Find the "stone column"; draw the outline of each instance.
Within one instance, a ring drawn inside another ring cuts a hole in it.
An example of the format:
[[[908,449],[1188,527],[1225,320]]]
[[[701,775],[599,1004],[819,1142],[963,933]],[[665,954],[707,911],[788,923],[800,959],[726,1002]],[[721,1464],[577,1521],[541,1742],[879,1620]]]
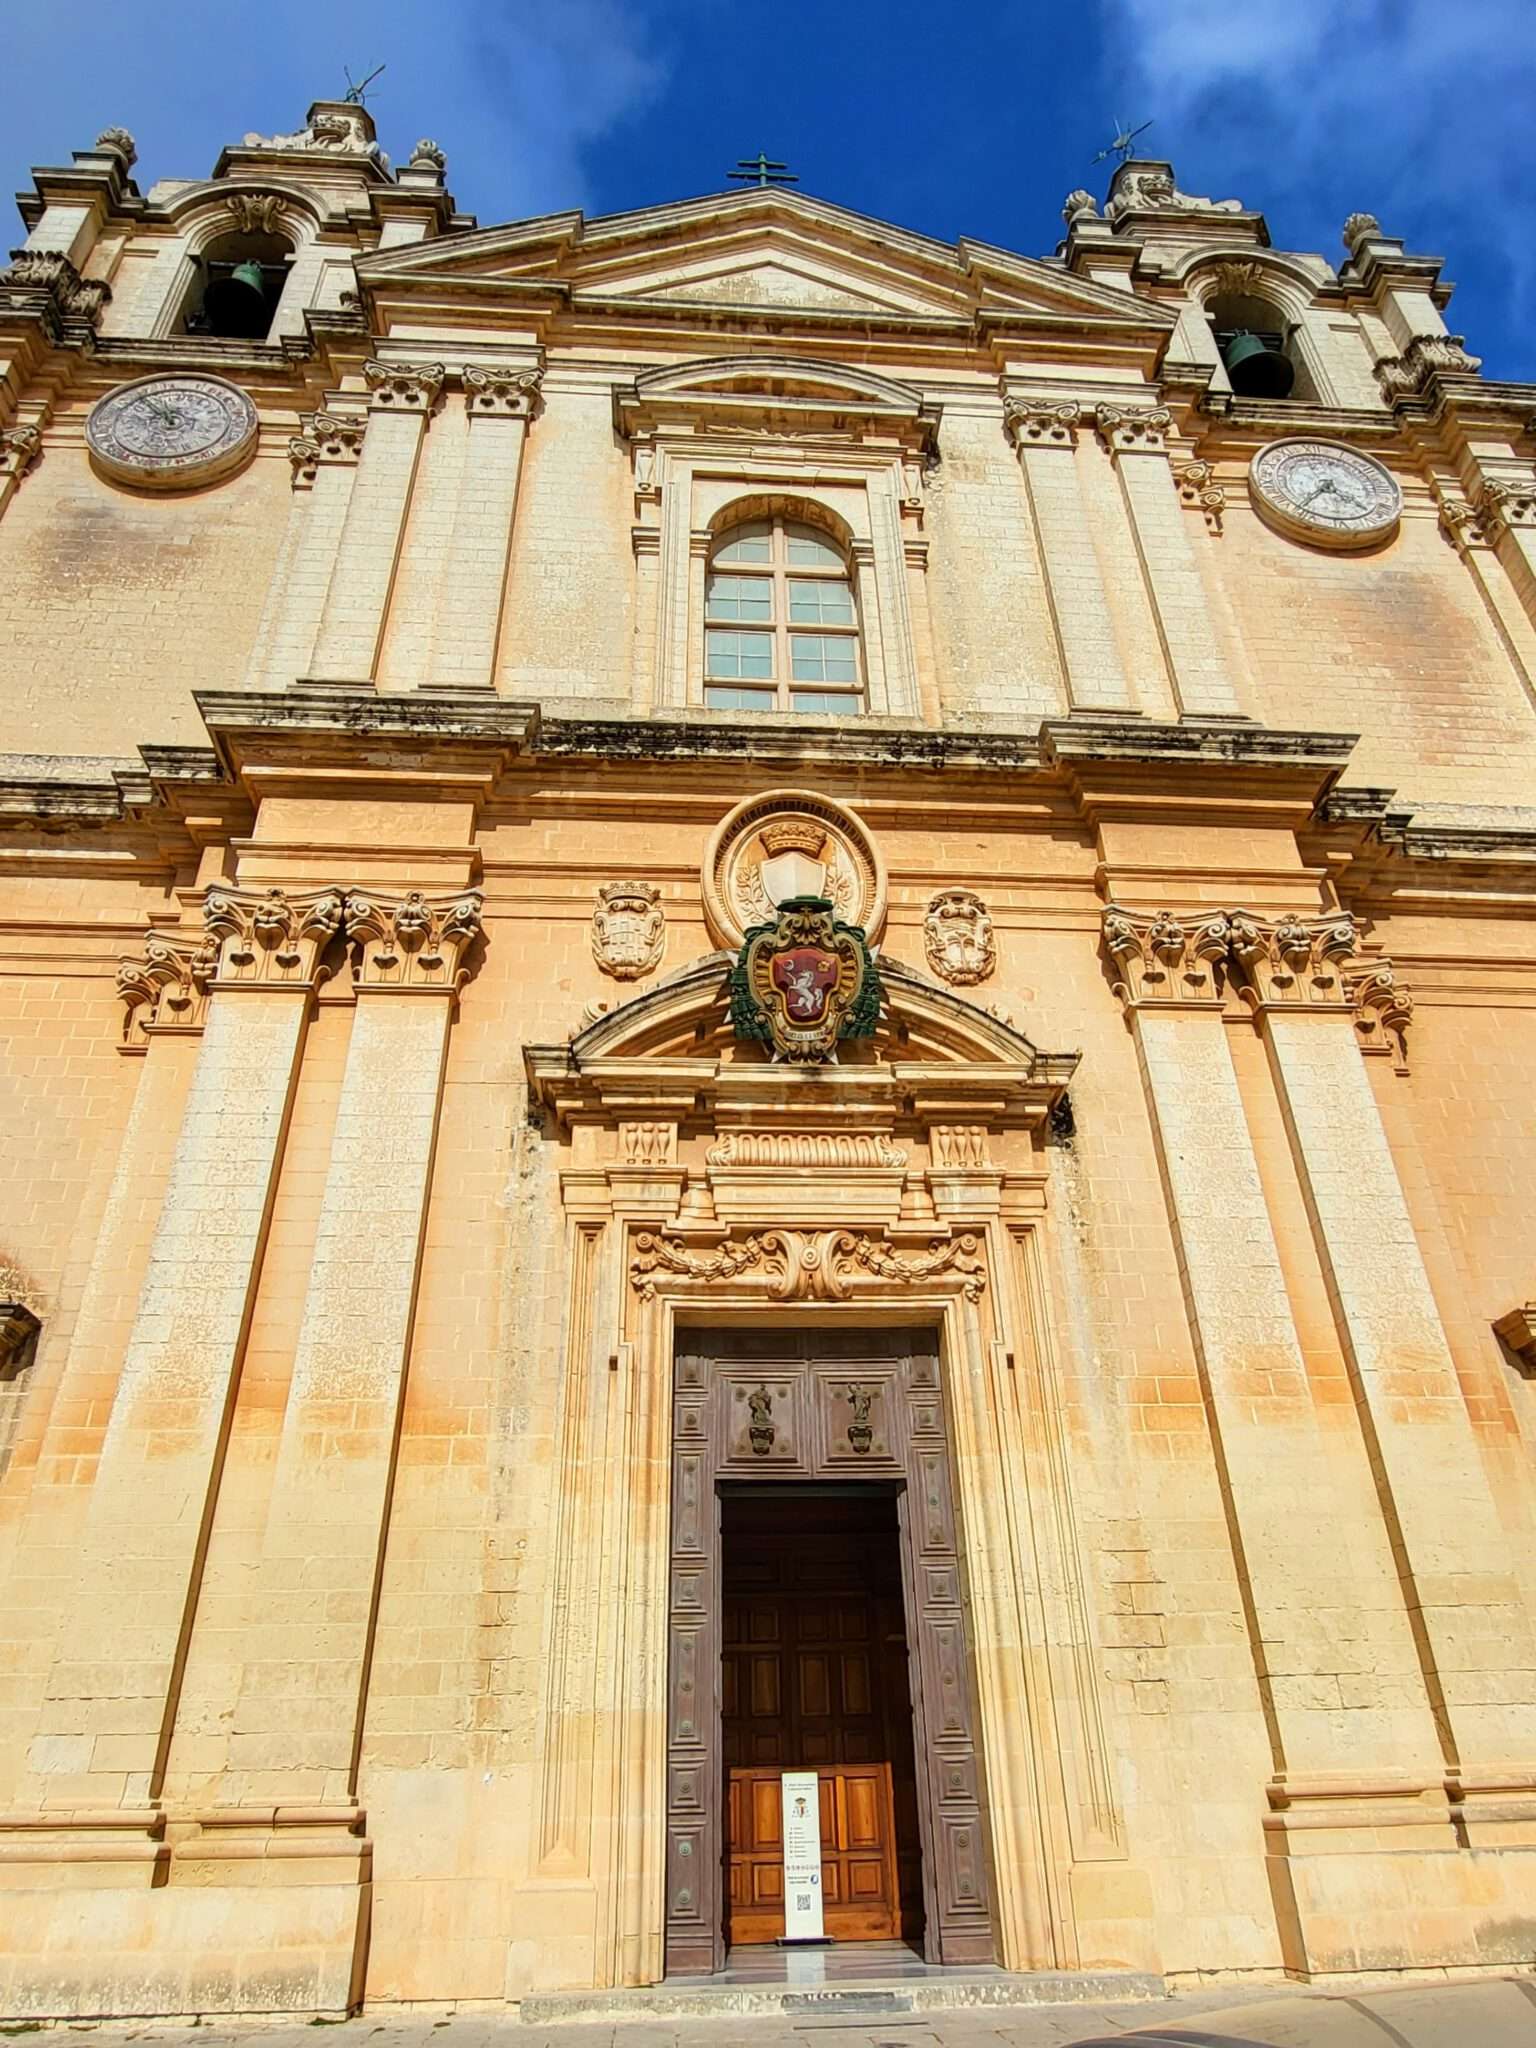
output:
[[[1478,496],[1478,512],[1485,531],[1530,620],[1536,624],[1536,476],[1517,479],[1493,478],[1484,483]]]
[[[289,441],[294,484],[290,512],[244,679],[246,689],[287,689],[308,672],[365,433],[365,418],[323,411],[303,419],[304,432]]]
[[[364,372],[370,388],[368,428],[347,508],[311,664],[311,680],[363,684],[373,682],[426,422],[446,374],[442,364],[407,365],[367,362]]]
[[[1070,710],[1128,712],[1136,709],[1116,639],[1076,468],[1077,432],[1082,410],[1076,401],[1023,397],[1007,399],[1004,418],[1017,447],[1035,529]]]
[[[867,706],[871,713],[884,714],[892,710],[887,687],[882,618],[873,542],[856,537],[849,546],[857,592],[858,613],[865,671],[865,690]]]
[[[346,1802],[351,1796],[417,1286],[449,1031],[463,952],[480,928],[479,894],[428,896],[414,891],[399,900],[352,892],[345,901],[348,932],[361,948],[355,1013],[258,1571],[250,1588],[246,1659],[230,1745],[226,1795],[233,1803]],[[303,1696],[293,1693],[295,1671],[303,1674]]]
[[[1351,1472],[1322,1433],[1290,1307],[1284,1274],[1227,1038],[1221,982],[1230,936],[1226,916],[1205,912],[1186,920],[1109,908],[1103,935],[1131,1021],[1158,1145],[1207,1415],[1248,1615],[1251,1648],[1278,1777],[1348,1771],[1362,1777],[1415,1767],[1433,1779],[1442,1758],[1383,1529],[1350,1488]]]
[[[78,1594],[50,1679],[36,1761],[45,1803],[108,1808],[154,1797],[171,1727],[222,1462],[320,954],[342,923],[342,897],[334,889],[291,895],[219,887],[209,890],[204,915],[217,949],[204,1035],[102,1451],[85,1530]]]
[[[1371,1085],[1357,1049],[1352,998],[1341,970],[1356,941],[1348,917],[1263,919],[1240,912],[1232,920],[1234,950],[1248,976],[1248,998],[1260,1020],[1355,1396],[1380,1503],[1452,1769],[1469,1778],[1536,1759],[1536,1648],[1445,1333]]]
[[[431,685],[447,689],[493,689],[495,662],[523,454],[529,423],[537,407],[542,373],[534,369],[464,368],[468,431],[449,548],[439,589],[431,653]]]
[[[1236,717],[1242,715],[1192,548],[1169,464],[1166,439],[1172,416],[1166,408],[1103,405],[1095,409],[1098,431],[1115,464],[1175,698],[1184,717]]]

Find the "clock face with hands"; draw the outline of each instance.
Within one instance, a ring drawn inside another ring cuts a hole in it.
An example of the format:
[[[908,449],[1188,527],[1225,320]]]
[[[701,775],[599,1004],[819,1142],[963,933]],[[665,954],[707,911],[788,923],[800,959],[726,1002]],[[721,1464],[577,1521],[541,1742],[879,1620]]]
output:
[[[1397,526],[1402,510],[1402,495],[1394,476],[1378,460],[1349,446],[1298,438],[1273,443],[1256,454],[1250,468],[1250,488],[1257,509],[1269,523],[1290,536],[1337,548],[1365,547],[1388,537]]]
[[[94,408],[85,426],[87,443],[98,470],[115,480],[149,489],[185,489],[217,481],[239,467],[254,449],[258,425],[256,410],[246,392],[220,378],[202,375],[161,375],[139,379],[108,394]]]

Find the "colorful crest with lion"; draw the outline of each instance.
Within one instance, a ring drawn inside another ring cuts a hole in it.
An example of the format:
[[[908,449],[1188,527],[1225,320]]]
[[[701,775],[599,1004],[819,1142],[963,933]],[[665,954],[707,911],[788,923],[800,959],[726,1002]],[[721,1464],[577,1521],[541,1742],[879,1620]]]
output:
[[[842,922],[827,898],[806,895],[785,900],[773,921],[747,930],[731,979],[731,1021],[737,1036],[769,1044],[776,1060],[811,1063],[832,1061],[840,1040],[869,1036],[876,1026],[881,998],[879,975],[861,928]]]

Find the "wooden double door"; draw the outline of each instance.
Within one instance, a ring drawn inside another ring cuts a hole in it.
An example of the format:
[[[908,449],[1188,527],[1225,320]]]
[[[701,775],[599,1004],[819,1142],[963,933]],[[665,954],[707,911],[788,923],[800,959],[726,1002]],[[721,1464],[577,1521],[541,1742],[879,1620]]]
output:
[[[825,1921],[834,1940],[904,1935],[933,1963],[994,1961],[990,1874],[943,1389],[936,1343],[921,1331],[755,1329],[703,1331],[680,1340],[674,1378],[666,1809],[666,1972],[678,1976],[721,1969],[728,1943],[776,1940],[784,1929],[776,1780],[787,1770],[816,1770],[823,1818]]]
[[[864,1486],[835,1489],[741,1489],[722,1499],[723,1618],[721,1707],[726,1829],[726,1944],[771,1943],[785,1932],[781,1782],[784,1771],[817,1772],[822,1852],[821,1885],[825,1934],[839,1940],[917,1939],[922,1929],[921,1862],[896,1502],[892,1490]]]

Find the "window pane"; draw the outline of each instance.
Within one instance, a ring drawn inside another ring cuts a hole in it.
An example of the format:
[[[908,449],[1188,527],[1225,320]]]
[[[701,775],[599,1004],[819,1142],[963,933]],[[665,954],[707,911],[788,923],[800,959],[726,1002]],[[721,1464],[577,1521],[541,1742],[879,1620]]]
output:
[[[821,566],[839,568],[844,567],[842,553],[826,536],[809,527],[801,525],[791,525],[786,528],[788,562],[794,566]]]
[[[789,583],[789,617],[791,623],[852,625],[854,621],[852,592],[842,581],[791,579]]]
[[[714,551],[713,560],[718,563],[747,562],[768,563],[771,558],[771,529],[767,522],[749,522],[732,529],[723,544]]]
[[[773,676],[772,635],[758,632],[736,632],[711,629],[707,634],[707,672],[710,676],[731,679],[769,679]]]
[[[855,693],[796,689],[791,694],[792,710],[797,713],[857,713],[863,710],[862,699]]]
[[[798,633],[791,636],[791,676],[796,681],[852,684],[858,680],[854,644],[851,639]]]
[[[770,711],[775,708],[775,693],[771,690],[724,686],[710,684],[705,691],[706,707],[727,710]]]
[[[771,622],[773,616],[772,583],[770,578],[716,573],[709,578],[707,608],[710,619],[747,622]]]

